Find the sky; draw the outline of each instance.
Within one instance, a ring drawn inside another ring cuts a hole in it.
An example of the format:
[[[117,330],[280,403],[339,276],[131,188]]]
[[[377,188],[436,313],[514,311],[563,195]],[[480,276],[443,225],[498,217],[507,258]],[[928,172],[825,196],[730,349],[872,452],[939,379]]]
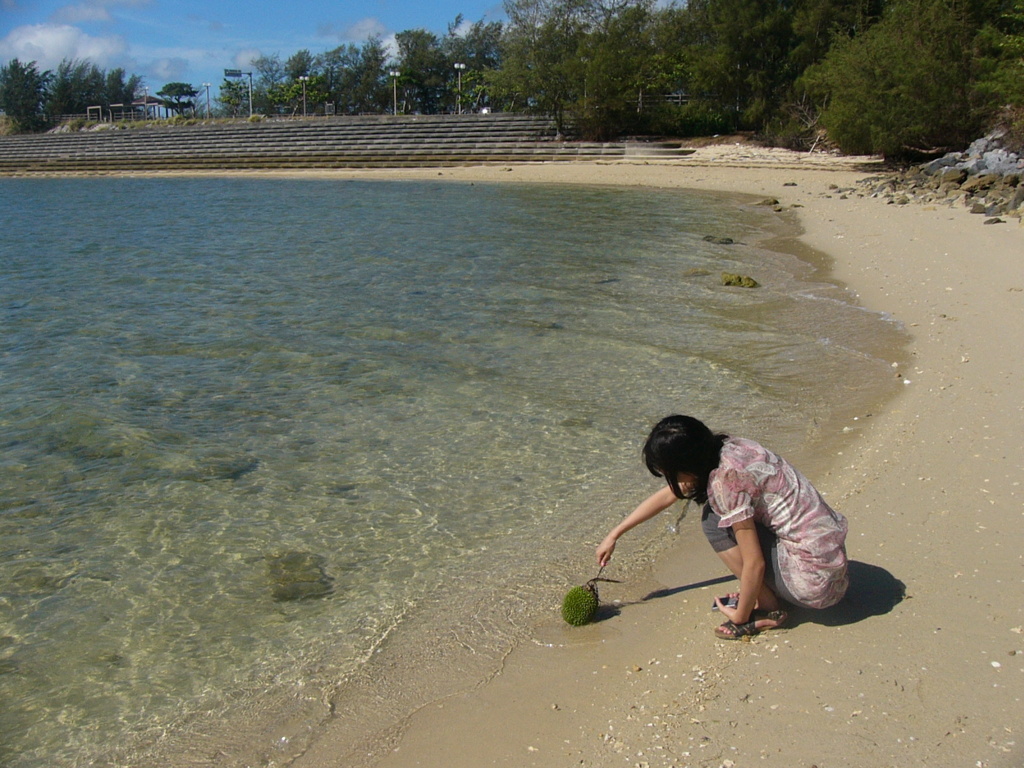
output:
[[[0,0],[0,65],[17,57],[22,63],[35,62],[40,71],[55,69],[63,59],[87,60],[107,71],[119,67],[142,77],[151,94],[169,82],[187,82],[199,89],[205,82],[217,87],[223,80],[223,69],[249,69],[249,62],[261,55],[279,54],[282,61],[303,48],[316,54],[349,43],[361,44],[373,34],[390,44],[398,31],[423,28],[442,36],[460,13],[467,22],[503,20],[501,0],[342,0],[331,2],[237,0]]]

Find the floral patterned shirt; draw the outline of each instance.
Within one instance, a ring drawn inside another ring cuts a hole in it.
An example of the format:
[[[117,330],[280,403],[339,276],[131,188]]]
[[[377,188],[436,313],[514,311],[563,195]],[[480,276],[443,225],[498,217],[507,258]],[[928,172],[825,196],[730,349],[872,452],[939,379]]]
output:
[[[826,608],[840,601],[848,587],[845,541],[848,526],[845,518],[830,508],[810,482],[785,460],[754,441],[740,438],[729,438],[723,445],[719,467],[711,472],[708,485],[708,499],[712,509],[720,518],[717,526],[725,528],[751,518],[775,533],[778,539],[779,574],[792,595],[809,607]]]

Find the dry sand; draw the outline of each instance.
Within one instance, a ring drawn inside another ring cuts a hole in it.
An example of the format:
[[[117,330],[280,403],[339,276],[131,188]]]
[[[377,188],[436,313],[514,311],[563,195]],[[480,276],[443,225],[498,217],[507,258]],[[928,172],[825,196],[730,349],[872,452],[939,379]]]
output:
[[[832,256],[832,273],[857,293],[864,307],[892,314],[913,336],[902,394],[881,412],[850,420],[829,472],[813,478],[826,497],[850,519],[855,585],[845,607],[821,614],[799,612],[788,629],[763,634],[750,642],[724,642],[713,637],[712,595],[725,589],[723,568],[707,547],[695,542],[665,555],[643,583],[605,587],[602,596],[626,601],[618,614],[584,628],[568,629],[555,617],[510,654],[498,675],[470,690],[429,704],[377,738],[378,753],[355,752],[342,727],[329,726],[294,764],[303,768],[444,766],[448,768],[606,766],[797,766],[882,768],[886,766],[1024,766],[1024,507],[1021,503],[1024,364],[1024,229],[1017,220],[988,227],[962,209],[896,206],[840,190],[881,169],[868,158],[844,158],[726,145],[704,148],[689,158],[667,162],[513,166],[401,172],[407,178],[634,185],[704,189],[775,197],[799,218],[805,243]],[[394,178],[395,174],[375,172],[331,175]],[[617,557],[629,557],[629,534],[620,541]]]

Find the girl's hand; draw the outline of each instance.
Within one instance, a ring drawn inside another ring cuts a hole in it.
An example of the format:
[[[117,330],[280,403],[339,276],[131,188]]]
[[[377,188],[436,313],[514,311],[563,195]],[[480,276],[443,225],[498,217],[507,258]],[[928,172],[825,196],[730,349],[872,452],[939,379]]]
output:
[[[719,597],[715,597],[715,602],[720,613],[726,617],[729,621],[733,621],[735,623],[743,623],[736,620],[740,613],[735,607],[731,607],[725,603],[723,603]]]
[[[599,566],[604,567],[610,561],[616,545],[617,540],[610,535],[597,547],[597,561]]]

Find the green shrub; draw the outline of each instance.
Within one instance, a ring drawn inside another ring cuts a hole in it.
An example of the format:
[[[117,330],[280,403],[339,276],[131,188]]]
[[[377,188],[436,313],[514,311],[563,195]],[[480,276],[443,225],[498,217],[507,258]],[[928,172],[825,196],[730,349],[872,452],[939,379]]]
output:
[[[799,151],[807,151],[816,146],[820,146],[824,131],[818,126],[819,118],[818,112],[805,103],[787,105],[782,114],[769,120],[762,131],[755,136],[763,144]]]
[[[1005,107],[999,115],[998,125],[1005,133],[1002,140],[1005,148],[1010,151],[1018,153],[1024,153],[1024,105]]]
[[[825,104],[820,118],[830,137],[845,152],[860,154],[882,154],[895,159],[922,149],[964,146],[982,131],[989,107],[976,88],[976,61],[973,54],[974,29],[961,6],[949,0],[897,0],[889,8],[883,20],[859,36],[838,41],[821,64],[809,69],[800,83]]]

